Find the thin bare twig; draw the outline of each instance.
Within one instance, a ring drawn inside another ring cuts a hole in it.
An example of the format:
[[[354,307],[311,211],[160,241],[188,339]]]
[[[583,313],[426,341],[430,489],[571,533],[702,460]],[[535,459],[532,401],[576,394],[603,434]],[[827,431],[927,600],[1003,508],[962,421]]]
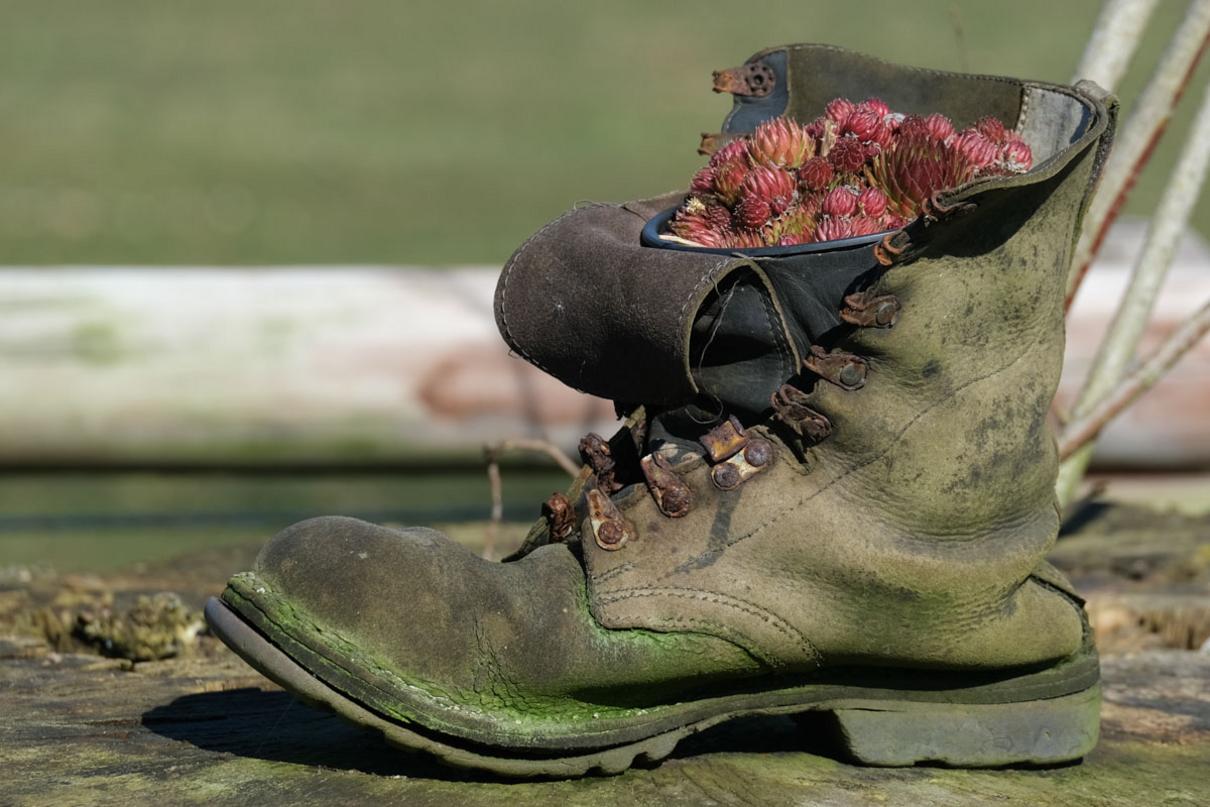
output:
[[[572,459],[555,444],[547,440],[532,438],[514,438],[484,445],[484,450],[491,500],[491,514],[484,541],[483,558],[492,559],[503,519],[503,504],[502,481],[499,464],[499,454],[508,451],[520,451],[544,454],[549,457],[561,468],[574,478],[579,472],[580,468]]]
[[[1074,80],[1090,79],[1111,92],[1117,86],[1141,40],[1144,31],[1158,0],[1106,0],[1095,23],[1079,65],[1076,70]]]
[[[1167,186],[1148,229],[1143,249],[1133,268],[1126,291],[1096,356],[1088,377],[1072,409],[1074,421],[1084,420],[1120,384],[1132,361],[1179,241],[1185,230],[1210,166],[1210,86],[1208,86],[1200,108]],[[1061,465],[1056,490],[1061,504],[1071,500],[1090,459],[1093,446],[1087,443]]]
[[[1149,389],[1210,331],[1210,300],[1169,337],[1152,357],[1101,401],[1084,417],[1065,428],[1059,442],[1059,459],[1066,459],[1097,437],[1102,429],[1115,417],[1131,405]]]
[[[491,515],[485,534],[482,556],[486,559],[492,559],[498,539],[500,525],[503,518],[503,506],[502,483],[498,460],[495,453],[486,448],[484,452],[486,461],[491,501]]]
[[[544,454],[552,459],[557,465],[571,476],[575,476],[579,473],[581,465],[568,456],[563,450],[553,443],[545,439],[527,438],[513,438],[498,442],[489,446],[492,452],[497,454],[508,451],[517,451]]]
[[[1120,130],[1106,164],[1099,189],[1091,201],[1084,222],[1084,228],[1074,254],[1069,277],[1066,304],[1068,310],[1108,231],[1124,204],[1139,174],[1146,164],[1166,129],[1172,114],[1210,41],[1210,0],[1193,0],[1156,69],[1142,93],[1128,121]]]

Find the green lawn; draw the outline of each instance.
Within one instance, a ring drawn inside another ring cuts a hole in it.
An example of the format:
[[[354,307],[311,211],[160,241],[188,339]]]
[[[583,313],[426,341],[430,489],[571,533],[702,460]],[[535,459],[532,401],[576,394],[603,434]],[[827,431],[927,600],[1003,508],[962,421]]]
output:
[[[923,65],[1064,80],[1070,77],[1099,4],[1094,0],[854,2],[503,2],[210,0],[204,3],[120,0],[101,3],[0,0],[0,263],[501,262],[530,231],[577,200],[631,198],[681,185],[700,160],[694,153],[699,132],[716,129],[729,102],[710,93],[710,69],[736,64],[762,46],[791,41],[828,41]],[[1135,93],[1186,4],[1164,2],[1123,98]],[[1152,171],[1138,190],[1132,210],[1145,213],[1165,179],[1162,171]],[[1170,141],[1158,153],[1158,169],[1172,163]],[[1189,100],[1196,101],[1209,71],[1204,64]],[[1173,127],[1180,134],[1191,115],[1186,108]],[[1210,222],[1210,206],[1204,196],[1198,218]]]
[[[277,531],[297,521],[320,515],[343,514],[389,524],[434,526],[449,530],[453,538],[480,547],[491,505],[486,473],[460,471],[420,474],[251,475],[120,473],[104,474],[0,475],[0,588],[10,567],[49,566],[63,572],[93,571],[170,558],[199,549],[236,545],[258,547]],[[569,483],[561,471],[509,466],[503,470],[504,517],[510,522],[507,535],[512,542],[539,516],[541,501]]]

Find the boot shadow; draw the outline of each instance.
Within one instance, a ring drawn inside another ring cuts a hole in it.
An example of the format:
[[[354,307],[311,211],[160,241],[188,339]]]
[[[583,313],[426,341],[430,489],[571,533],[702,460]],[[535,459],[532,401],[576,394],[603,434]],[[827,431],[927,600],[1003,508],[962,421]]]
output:
[[[448,767],[429,756],[392,747],[376,732],[352,724],[327,711],[311,707],[283,691],[266,691],[254,687],[183,695],[143,713],[141,723],[150,732],[174,740],[186,742],[202,750],[267,761],[295,763],[386,776],[401,776],[458,781],[500,781],[490,775]]]
[[[353,725],[330,712],[307,705],[286,692],[243,688],[231,690],[183,695],[143,713],[141,723],[150,732],[169,739],[185,742],[201,750],[267,761],[300,764],[386,776],[401,776],[457,782],[508,783],[528,780],[499,777],[488,772],[449,767],[427,755],[393,747],[376,732]],[[716,754],[808,753],[843,761],[825,726],[818,730],[805,730],[801,722],[782,717],[749,717],[732,721],[684,739],[668,759],[689,762],[698,757]],[[661,763],[640,764],[636,759],[635,769],[658,767]]]

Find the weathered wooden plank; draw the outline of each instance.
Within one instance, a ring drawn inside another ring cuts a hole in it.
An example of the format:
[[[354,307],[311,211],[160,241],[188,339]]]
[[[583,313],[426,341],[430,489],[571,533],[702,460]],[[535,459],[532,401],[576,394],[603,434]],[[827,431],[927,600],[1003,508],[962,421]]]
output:
[[[444,270],[359,266],[250,268],[6,268],[0,276],[0,464],[170,464],[391,463],[476,454],[483,441],[508,436],[547,436],[569,447],[587,429],[609,429],[612,406],[569,389],[507,353],[497,334],[490,305],[497,272],[493,267]],[[1210,393],[1210,345],[1203,344],[1103,436],[1100,460],[1137,467],[1210,464],[1210,419],[1203,416]],[[1061,401],[1069,400],[1109,319],[1141,235],[1137,223],[1118,228],[1073,310]],[[1191,238],[1179,255],[1145,348],[1155,344],[1210,294],[1210,248]]]
[[[610,404],[568,390],[507,352],[496,333],[491,306],[496,272],[479,269],[438,271],[381,267],[237,269],[106,268],[0,269],[0,295],[5,311],[0,320],[0,463],[206,462],[255,464],[307,460],[362,463],[391,462],[459,452],[477,453],[483,441],[507,434],[545,435],[570,443],[587,427],[613,419]]]
[[[0,761],[5,771],[3,803],[16,805],[169,803],[210,805],[368,803],[381,800],[411,804],[799,804],[857,805],[874,803],[960,805],[995,803],[1124,805],[1202,802],[1210,783],[1210,655],[1175,651],[1150,652],[1106,660],[1103,740],[1083,765],[1051,770],[963,771],[932,769],[883,770],[858,768],[827,756],[826,744],[788,719],[755,719],[722,727],[690,740],[659,768],[582,781],[508,783],[444,768],[386,746],[378,737],[293,701],[217,646],[191,658],[125,668],[118,663],[75,654],[49,658],[10,646],[0,664]]]
[[[303,705],[269,684],[211,638],[202,636],[184,657],[138,664],[86,654],[68,638],[53,652],[45,633],[50,622],[31,618],[49,610],[70,626],[72,613],[108,602],[120,613],[141,594],[170,589],[193,607],[219,588],[227,574],[250,563],[256,547],[249,543],[225,549],[211,549],[96,576],[41,576],[29,569],[0,574],[0,760],[4,773],[0,805],[96,804],[354,804],[374,802],[445,805],[758,804],[1103,805],[1202,804],[1210,782],[1210,652],[1173,650],[1183,644],[1145,624],[1124,632],[1102,623],[1104,694],[1102,743],[1083,764],[1050,770],[959,771],[927,768],[896,770],[858,768],[833,757],[823,729],[781,718],[742,720],[693,737],[659,768],[588,780],[510,783],[449,769],[386,746],[380,738]],[[1107,508],[1080,522],[1076,535],[1061,541],[1053,559],[1080,581],[1098,609],[1148,596],[1174,602],[1210,582],[1208,516],[1161,515],[1135,508]],[[482,536],[481,525],[463,525],[453,536],[473,546]],[[516,544],[524,528],[509,529],[502,543]]]

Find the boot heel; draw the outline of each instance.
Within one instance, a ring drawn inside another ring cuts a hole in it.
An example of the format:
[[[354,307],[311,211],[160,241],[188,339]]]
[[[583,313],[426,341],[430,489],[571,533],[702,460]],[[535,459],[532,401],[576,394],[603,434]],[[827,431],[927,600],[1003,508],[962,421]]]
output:
[[[895,701],[875,702],[859,707],[833,710],[839,728],[841,741],[856,761],[873,766],[908,766],[923,762],[958,767],[995,767],[1011,765],[1051,765],[1077,760],[1094,748],[1099,734],[1100,684],[1087,690],[1059,698],[1007,704],[943,704]]]

